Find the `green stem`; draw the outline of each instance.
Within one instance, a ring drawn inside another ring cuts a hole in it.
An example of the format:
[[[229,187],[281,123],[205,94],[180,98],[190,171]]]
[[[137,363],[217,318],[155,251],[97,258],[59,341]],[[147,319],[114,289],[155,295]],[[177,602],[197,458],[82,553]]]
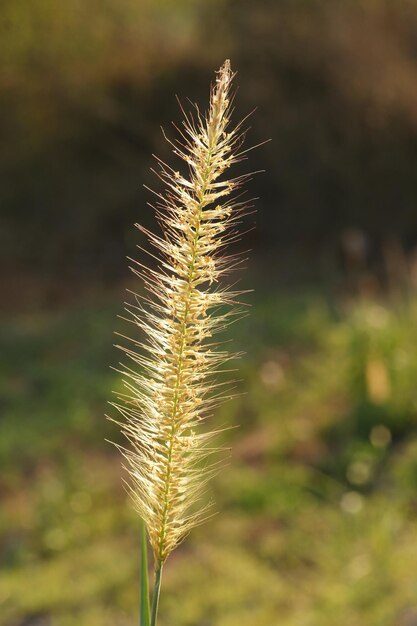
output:
[[[140,626],[150,626],[149,592],[148,575],[147,545],[146,529],[143,520],[141,523],[141,561],[140,584],[141,591],[140,596]]]
[[[155,578],[153,594],[152,603],[151,622],[151,626],[156,626],[157,622],[157,617],[159,601],[162,572],[163,564],[159,561],[156,566],[155,571]]]

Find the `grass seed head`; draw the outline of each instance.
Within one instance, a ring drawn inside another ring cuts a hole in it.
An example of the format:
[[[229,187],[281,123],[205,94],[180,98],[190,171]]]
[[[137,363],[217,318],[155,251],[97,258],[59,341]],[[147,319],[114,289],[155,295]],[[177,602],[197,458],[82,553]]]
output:
[[[162,226],[162,234],[158,236],[139,226],[157,250],[160,261],[158,269],[143,268],[139,263],[132,269],[143,278],[148,295],[136,298],[136,304],[129,307],[130,317],[138,331],[147,338],[143,341],[132,340],[132,347],[123,349],[131,364],[123,366],[126,394],[120,396],[115,404],[121,415],[120,426],[130,445],[122,451],[127,462],[130,491],[139,514],[144,520],[156,561],[162,563],[190,530],[207,516],[209,506],[202,504],[205,485],[216,469],[212,440],[216,433],[203,430],[201,424],[225,395],[215,377],[220,366],[235,355],[226,352],[216,343],[215,335],[239,314],[235,302],[238,293],[218,282],[237,262],[234,256],[226,256],[224,251],[229,242],[237,237],[236,225],[245,210],[245,203],[230,194],[239,188],[245,177],[227,178],[225,174],[241,157],[238,152],[243,138],[240,124],[230,128],[232,70],[228,59],[218,72],[211,91],[208,112],[203,117],[197,107],[194,115],[184,114],[183,126],[179,131],[179,140],[171,143],[174,153],[187,165],[188,173],[183,175],[158,159],[158,174],[167,189],[163,195],[157,194],[156,210]]]

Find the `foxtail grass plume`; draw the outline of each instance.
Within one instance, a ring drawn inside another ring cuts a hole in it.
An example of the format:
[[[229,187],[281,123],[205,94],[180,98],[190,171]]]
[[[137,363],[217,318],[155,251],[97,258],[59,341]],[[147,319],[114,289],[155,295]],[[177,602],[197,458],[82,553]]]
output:
[[[230,389],[215,378],[224,363],[237,355],[228,353],[216,339],[216,334],[243,312],[237,298],[240,293],[219,280],[241,262],[239,256],[227,254],[224,247],[239,237],[238,223],[248,206],[240,194],[234,194],[249,175],[228,178],[224,175],[234,163],[244,158],[242,122],[231,128],[229,119],[232,105],[231,88],[233,76],[230,63],[227,59],[218,72],[211,92],[208,112],[203,116],[197,107],[193,115],[184,113],[183,125],[179,130],[179,139],[171,142],[175,155],[180,158],[187,173],[183,174],[158,159],[158,174],[166,188],[165,194],[157,194],[156,212],[161,226],[162,235],[153,234],[142,226],[138,226],[157,250],[158,268],[149,268],[136,261],[131,269],[143,279],[147,292],[126,309],[138,333],[130,342],[131,347],[120,346],[131,362],[131,366],[122,365],[126,394],[120,394],[115,405],[121,415],[118,422],[130,445],[121,449],[127,461],[130,491],[136,508],[145,524],[156,563],[160,567],[192,527],[201,522],[209,514],[203,495],[207,481],[216,470],[216,448],[211,440],[217,433],[202,428],[203,422],[219,402],[230,395]]]

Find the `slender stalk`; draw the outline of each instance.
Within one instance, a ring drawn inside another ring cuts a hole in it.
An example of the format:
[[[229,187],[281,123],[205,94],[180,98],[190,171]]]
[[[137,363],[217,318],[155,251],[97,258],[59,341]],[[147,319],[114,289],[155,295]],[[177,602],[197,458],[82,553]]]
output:
[[[140,595],[140,626],[149,626],[150,624],[149,592],[148,575],[147,543],[146,530],[142,520],[141,527],[141,560],[140,583],[141,592]]]
[[[155,578],[153,594],[152,603],[151,622],[151,626],[156,626],[157,622],[157,617],[159,602],[161,582],[163,565],[159,560],[156,565],[155,572]]]

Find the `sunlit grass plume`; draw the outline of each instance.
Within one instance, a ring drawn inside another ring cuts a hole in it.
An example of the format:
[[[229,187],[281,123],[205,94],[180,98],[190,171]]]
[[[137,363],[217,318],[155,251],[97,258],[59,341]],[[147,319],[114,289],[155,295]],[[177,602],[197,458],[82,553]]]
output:
[[[227,59],[218,73],[211,91],[208,112],[203,116],[196,106],[194,115],[184,113],[183,127],[178,129],[179,139],[171,143],[174,153],[186,166],[187,174],[183,174],[158,159],[158,174],[167,189],[164,194],[157,193],[156,211],[163,234],[157,235],[138,225],[156,250],[157,268],[145,266],[139,262],[134,262],[133,271],[142,278],[146,293],[136,296],[136,303],[126,308],[137,332],[130,340],[130,347],[120,346],[130,361],[130,366],[122,365],[126,394],[120,394],[114,405],[121,414],[120,427],[131,445],[121,450],[127,462],[130,490],[136,509],[144,522],[154,557],[156,577],[151,620],[155,625],[162,568],[169,555],[191,529],[207,517],[210,504],[204,496],[205,486],[218,465],[217,448],[213,439],[217,433],[203,428],[202,424],[219,402],[231,396],[230,386],[215,377],[226,361],[235,358],[216,338],[217,333],[243,312],[237,300],[241,292],[220,280],[240,263],[240,256],[226,253],[225,248],[239,236],[239,222],[248,205],[238,190],[248,175],[231,178],[224,175],[232,165],[243,158],[241,147],[243,139],[242,123],[230,127],[232,107],[231,85],[234,75]]]

